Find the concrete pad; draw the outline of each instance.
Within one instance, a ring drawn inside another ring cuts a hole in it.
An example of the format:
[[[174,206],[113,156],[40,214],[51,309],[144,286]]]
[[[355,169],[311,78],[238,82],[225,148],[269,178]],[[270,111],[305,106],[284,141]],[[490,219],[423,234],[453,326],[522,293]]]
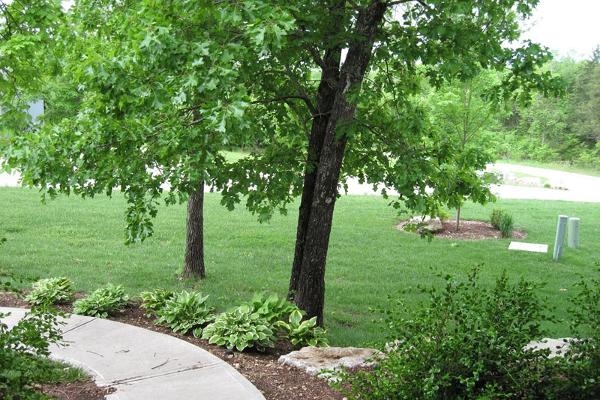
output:
[[[247,381],[237,379],[239,373],[227,364],[222,364],[196,370],[190,370],[174,374],[159,376],[147,379],[126,382],[113,385],[118,391],[106,397],[107,400],[162,400],[166,399],[176,400],[204,399],[209,400],[264,400],[263,395]]]
[[[539,253],[548,253],[548,244],[539,244],[520,242],[511,242],[508,249],[518,251],[523,251]]]

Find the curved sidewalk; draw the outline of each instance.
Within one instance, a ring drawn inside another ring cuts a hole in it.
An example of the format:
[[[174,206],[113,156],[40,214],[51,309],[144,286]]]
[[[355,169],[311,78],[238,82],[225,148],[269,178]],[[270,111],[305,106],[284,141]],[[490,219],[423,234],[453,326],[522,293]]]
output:
[[[264,400],[264,396],[245,378],[236,370],[224,361],[204,350],[189,343],[171,336],[130,325],[104,319],[73,315],[64,320],[63,333],[63,340],[66,346],[51,346],[51,357],[88,370],[93,376],[98,386],[111,386],[117,390],[105,398],[112,400],[177,400],[181,399],[230,400]],[[9,317],[3,317],[1,321],[11,327],[26,314],[27,309],[0,307],[0,313],[10,313]]]

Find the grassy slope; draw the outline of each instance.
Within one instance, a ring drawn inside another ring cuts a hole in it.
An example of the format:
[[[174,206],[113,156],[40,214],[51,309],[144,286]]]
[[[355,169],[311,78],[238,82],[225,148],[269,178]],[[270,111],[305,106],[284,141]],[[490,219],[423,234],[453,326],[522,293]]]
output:
[[[177,281],[176,276],[182,264],[185,229],[185,207],[177,206],[161,209],[155,225],[155,236],[141,244],[128,247],[123,245],[123,222],[124,202],[121,198],[84,200],[63,197],[44,205],[40,204],[38,193],[30,190],[2,188],[0,192],[0,234],[9,240],[0,250],[0,267],[32,277],[67,276],[74,280],[78,290],[89,291],[108,282],[122,283],[131,294],[156,287],[179,288],[192,286],[209,294],[214,305],[223,309],[249,298],[253,292],[263,290],[285,294],[292,259],[296,220],[296,206],[291,207],[289,216],[277,216],[269,224],[259,224],[253,216],[241,209],[230,213],[220,206],[218,194],[206,194],[206,257],[208,276],[205,281],[190,283]],[[489,283],[505,268],[513,279],[521,277],[548,283],[542,294],[548,297],[560,316],[567,316],[567,297],[573,292],[578,273],[589,276],[597,273],[600,256],[600,209],[598,205],[561,202],[503,201],[499,205],[513,213],[516,223],[530,233],[527,241],[552,244],[556,215],[561,213],[582,218],[582,249],[575,251],[567,250],[560,263],[553,263],[548,255],[506,251],[509,240],[469,242],[455,242],[439,239],[430,243],[411,234],[397,231],[394,226],[398,219],[394,210],[386,206],[386,201],[377,197],[345,196],[337,204],[327,268],[326,321],[334,344],[360,344],[378,337],[379,327],[371,322],[374,316],[369,311],[370,307],[385,306],[388,295],[402,289],[409,289],[409,304],[413,305],[421,299],[414,287],[419,284],[439,283],[435,273],[463,274],[477,264],[482,264],[482,278]],[[487,219],[492,207],[472,206],[464,207],[464,218]],[[550,326],[553,337],[568,334],[566,324]]]

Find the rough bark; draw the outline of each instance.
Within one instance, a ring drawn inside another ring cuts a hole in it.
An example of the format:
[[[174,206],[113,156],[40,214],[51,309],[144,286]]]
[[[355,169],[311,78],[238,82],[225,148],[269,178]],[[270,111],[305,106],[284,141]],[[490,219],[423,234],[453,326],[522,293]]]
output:
[[[317,173],[317,168],[330,114],[335,98],[335,93],[339,72],[339,66],[341,54],[341,47],[326,51],[321,81],[318,88],[317,97],[317,110],[318,114],[313,117],[306,164],[304,174],[303,191],[300,204],[294,258],[288,294],[288,299],[293,300],[297,291],[307,230],[310,218],[310,212],[314,191]]]
[[[335,98],[328,121],[322,148],[316,171],[316,179],[311,201],[308,225],[306,229],[296,293],[294,300],[298,306],[307,312],[308,317],[316,316],[319,324],[323,325],[323,315],[325,288],[325,267],[339,178],[347,141],[346,137],[338,135],[338,127],[348,123],[354,118],[356,107],[347,100],[349,93],[361,85],[370,60],[377,30],[383,18],[387,4],[380,1],[373,1],[370,6],[360,11],[356,24],[356,38],[350,45],[346,60],[343,65],[335,92]]]
[[[204,252],[203,235],[203,214],[204,192],[204,181],[200,183],[197,191],[190,195],[188,202],[187,225],[187,233],[185,259],[184,270],[182,276],[185,278],[205,278]]]

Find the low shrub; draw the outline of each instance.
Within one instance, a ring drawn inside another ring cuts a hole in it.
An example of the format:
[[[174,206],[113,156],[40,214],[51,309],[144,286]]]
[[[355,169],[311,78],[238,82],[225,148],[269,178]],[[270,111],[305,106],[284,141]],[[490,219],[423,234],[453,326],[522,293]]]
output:
[[[56,312],[45,309],[34,309],[9,330],[6,324],[0,323],[0,398],[10,400],[37,398],[41,398],[40,394],[35,392],[35,384],[50,376],[53,371],[54,364],[43,358],[49,355],[48,349],[50,344],[59,342],[61,338]],[[0,314],[0,317],[4,317],[8,314]]]
[[[142,308],[146,311],[145,315],[149,317],[157,315],[157,312],[161,310],[165,305],[167,301],[171,299],[175,296],[175,292],[169,290],[161,289],[156,289],[153,291],[145,291],[140,293],[140,297],[142,300],[141,308]]]
[[[83,315],[105,318],[119,310],[125,306],[129,300],[129,296],[125,294],[123,287],[120,285],[116,285],[108,284],[106,287],[98,289],[93,292],[88,296],[75,302],[73,309],[73,313]]]
[[[295,348],[306,346],[327,346],[328,342],[326,336],[326,331],[320,327],[316,326],[317,322],[315,317],[303,321],[303,313],[299,310],[294,310],[289,316],[288,321],[278,321],[275,323],[275,327],[283,330],[285,339],[287,339]]]
[[[283,321],[287,320],[292,312],[299,309],[296,305],[284,299],[280,298],[276,294],[267,295],[264,293],[258,293],[260,294],[255,294],[252,300],[246,304],[250,307],[251,311],[266,319],[270,323],[274,323],[277,321]]]
[[[259,351],[263,351],[274,346],[275,334],[268,320],[260,315],[253,312],[250,306],[246,305],[241,305],[233,310],[219,315],[214,322],[205,327],[202,334],[202,338],[208,340],[210,344],[214,344],[225,347],[229,349],[235,349],[241,352],[248,348],[254,348]]]
[[[573,306],[569,312],[573,316],[572,327],[574,335],[578,338],[570,343],[570,348],[564,357],[558,359],[560,369],[558,374],[561,378],[554,386],[554,393],[556,399],[600,399],[600,279],[596,278],[588,281],[581,280],[578,284],[580,290],[575,297],[571,299]]]
[[[505,211],[500,209],[493,209],[490,219],[490,222],[492,226],[500,231],[503,238],[507,238],[511,237],[514,228],[514,224],[513,219],[511,215]]]
[[[157,311],[157,324],[167,326],[177,333],[186,334],[191,331],[195,337],[200,337],[202,333],[202,328],[208,323],[214,320],[214,309],[208,306],[207,302],[208,296],[202,296],[201,293],[184,291],[165,301],[164,306]]]
[[[548,350],[528,351],[523,349],[530,341],[543,337],[541,323],[548,320],[545,307],[535,294],[538,285],[524,281],[511,285],[505,274],[498,278],[494,287],[490,288],[479,283],[477,269],[463,282],[458,282],[449,276],[445,277],[445,288],[441,291],[431,288],[422,291],[431,298],[424,308],[412,315],[407,315],[407,309],[401,300],[397,300],[394,306],[385,312],[384,322],[389,334],[388,339],[394,346],[372,371],[362,371],[352,374],[342,374],[342,381],[337,387],[350,399],[518,399],[535,399],[548,398],[547,383],[556,377],[553,360],[547,357]]]
[[[60,277],[37,280],[32,286],[32,290],[25,299],[28,302],[33,305],[40,305],[45,304],[49,305],[69,303],[73,298],[73,283],[68,278]]]

